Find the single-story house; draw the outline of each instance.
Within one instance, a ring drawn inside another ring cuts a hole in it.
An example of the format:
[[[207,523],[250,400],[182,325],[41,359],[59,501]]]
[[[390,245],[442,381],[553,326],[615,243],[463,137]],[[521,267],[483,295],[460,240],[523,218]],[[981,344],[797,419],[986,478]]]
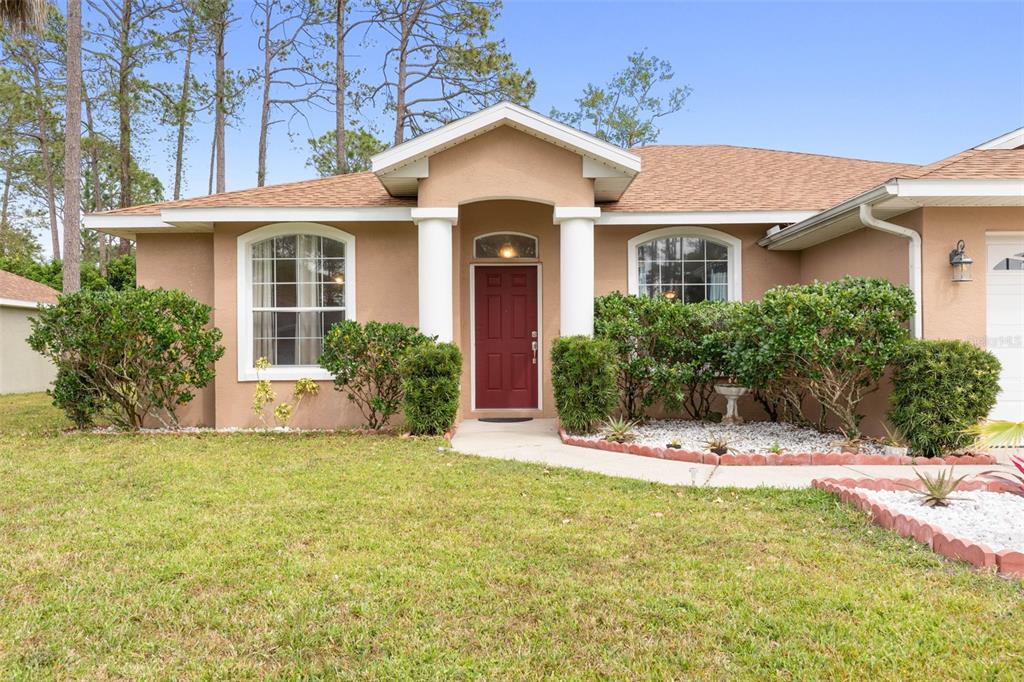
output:
[[[925,166],[722,145],[661,145],[625,150],[514,104],[498,104],[373,156],[371,171],[120,209],[87,217],[87,227],[136,240],[139,285],[178,288],[213,306],[227,351],[218,364],[216,382],[186,409],[185,420],[220,427],[250,425],[255,359],[265,355],[274,365],[266,374],[284,395],[295,378],[331,379],[317,364],[323,332],[340,319],[397,321],[419,326],[424,332],[458,344],[465,354],[461,417],[555,416],[547,356],[555,336],[592,333],[594,296],[619,291],[691,301],[755,299],[775,285],[833,279],[848,274],[883,277],[911,287],[919,304],[912,332],[925,338],[962,338],[992,349],[1004,363],[1003,392],[994,415],[1024,419],[1024,128]],[[355,425],[359,413],[326,383],[321,395],[295,423],[310,426]],[[950,257],[958,249],[975,263],[971,281],[958,282]],[[866,408],[880,416],[883,398]]]
[[[57,302],[59,292],[45,285],[0,269],[0,394],[33,392],[46,390],[56,375],[56,369],[48,360],[31,349],[26,340],[32,331],[29,320],[41,304],[52,304]]]

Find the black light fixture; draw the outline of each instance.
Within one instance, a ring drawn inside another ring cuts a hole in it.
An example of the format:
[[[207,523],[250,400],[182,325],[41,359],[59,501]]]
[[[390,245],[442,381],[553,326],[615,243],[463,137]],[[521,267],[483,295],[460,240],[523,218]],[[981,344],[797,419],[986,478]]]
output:
[[[965,254],[965,244],[964,240],[959,240],[955,249],[950,252],[950,262],[953,271],[952,282],[968,282],[972,281],[972,272],[973,260]]]

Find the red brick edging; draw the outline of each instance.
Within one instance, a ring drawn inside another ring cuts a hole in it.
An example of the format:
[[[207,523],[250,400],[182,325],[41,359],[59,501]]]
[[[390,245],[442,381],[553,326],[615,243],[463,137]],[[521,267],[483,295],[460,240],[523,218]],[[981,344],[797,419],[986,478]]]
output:
[[[947,456],[943,458],[915,457],[908,456],[817,452],[813,453],[753,454],[731,454],[719,455],[712,453],[626,443],[618,443],[571,436],[562,429],[558,432],[563,443],[569,445],[676,461],[727,466],[832,465],[899,465],[996,464],[995,459],[988,455],[977,455]]]
[[[870,500],[861,490],[906,490],[909,486],[920,490],[923,486],[922,481],[907,479],[839,479],[827,478],[813,480],[811,486],[837,495],[841,501],[852,504],[870,515],[874,523],[887,530],[893,530],[903,537],[911,538],[929,547],[936,553],[950,559],[968,562],[978,568],[993,569],[1003,574],[1015,576],[1024,576],[1024,553],[1011,550],[995,551],[985,545],[951,535],[940,528],[904,514],[897,513],[886,506]],[[1009,485],[994,481],[969,481],[960,484],[958,490],[973,491],[1007,492]]]

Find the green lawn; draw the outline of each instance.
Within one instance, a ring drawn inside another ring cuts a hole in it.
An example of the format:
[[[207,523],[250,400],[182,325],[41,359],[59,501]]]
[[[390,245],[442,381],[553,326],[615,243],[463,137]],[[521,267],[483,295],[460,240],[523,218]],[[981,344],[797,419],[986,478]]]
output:
[[[917,545],[880,530],[824,493],[682,489],[437,451],[440,441],[333,435],[245,435],[137,436],[61,435],[66,425],[40,395],[0,398],[0,678],[101,678],[295,677],[532,679],[545,678],[1021,679],[1024,674],[1024,593],[1021,585],[941,560]]]

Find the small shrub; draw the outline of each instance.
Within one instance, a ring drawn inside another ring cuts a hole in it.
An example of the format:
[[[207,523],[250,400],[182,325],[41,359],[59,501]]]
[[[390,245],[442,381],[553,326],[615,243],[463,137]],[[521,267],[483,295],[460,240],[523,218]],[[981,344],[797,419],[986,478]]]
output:
[[[616,408],[618,401],[617,382],[616,348],[611,341],[580,336],[560,337],[554,341],[551,353],[552,366],[551,371],[555,402],[562,426],[570,433],[591,433],[596,424]]]
[[[730,452],[735,452],[735,449],[730,446],[730,442],[726,437],[718,435],[713,435],[704,442],[705,447],[711,452],[715,454],[722,455],[726,454]]]
[[[304,398],[308,396],[316,396],[319,392],[319,386],[314,379],[302,378],[297,380],[294,386],[292,396],[294,402],[282,402],[272,409],[272,414],[277,425],[287,427]],[[270,380],[259,377],[259,372],[268,369],[271,365],[266,357],[260,357],[255,364],[257,378],[252,405],[252,410],[257,417],[261,425],[266,429],[266,408],[278,399],[272,387]]]
[[[998,383],[1000,364],[992,354],[967,342],[940,340],[915,340],[907,344],[893,374],[890,420],[906,437],[914,451],[931,457],[971,444],[972,436],[967,430],[986,416],[994,405],[999,389]]]
[[[613,343],[611,355],[616,361],[618,391],[623,410],[628,418],[636,420],[644,418],[646,409],[657,399],[659,392],[657,381],[659,364],[656,356],[657,334],[653,332],[663,317],[665,309],[673,304],[665,299],[640,296],[629,296],[616,292],[595,299],[594,336]]]
[[[101,291],[84,290],[61,296],[57,305],[41,308],[32,322],[32,332],[28,339],[30,346],[56,364],[58,375],[51,393],[55,402],[77,426],[84,427],[101,415],[119,428],[138,429],[150,418],[169,428],[177,428],[176,408],[193,400],[195,390],[204,387],[214,378],[214,363],[222,356],[221,331],[210,326],[211,308],[176,290],[127,289],[121,292],[108,289]]]
[[[350,319],[332,326],[324,341],[324,348],[319,364],[333,375],[336,390],[345,392],[349,400],[357,405],[369,429],[385,428],[390,418],[401,408],[403,394],[400,362],[407,349],[427,343],[431,340],[413,327],[399,323],[367,322],[364,326]]]
[[[623,418],[609,416],[602,426],[602,436],[607,442],[624,443],[628,443],[636,441],[637,436],[635,429],[637,425],[634,421]]]
[[[402,382],[404,393],[403,408],[406,424],[411,433],[419,435],[442,435],[454,424],[459,406],[460,384],[463,359],[458,347],[450,343],[441,343],[416,346],[407,351],[401,363]]]

